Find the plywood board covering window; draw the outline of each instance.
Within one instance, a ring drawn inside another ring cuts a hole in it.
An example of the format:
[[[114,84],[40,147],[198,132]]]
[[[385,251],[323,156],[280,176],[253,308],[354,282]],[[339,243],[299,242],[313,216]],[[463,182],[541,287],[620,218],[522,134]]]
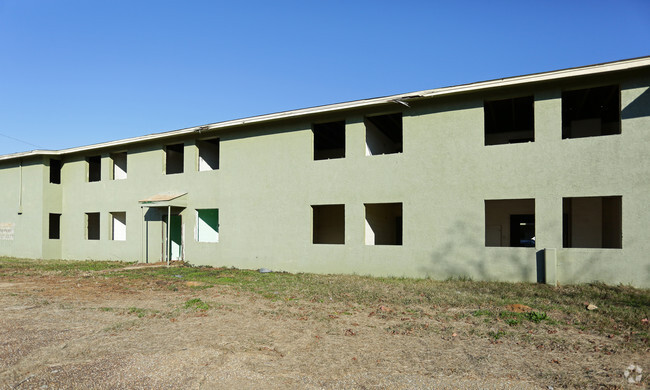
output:
[[[485,246],[490,247],[535,247],[535,199],[506,199],[504,200],[485,200]]]
[[[183,173],[184,169],[184,144],[180,143],[180,144],[167,145],[165,148],[165,174],[174,174]]]
[[[345,206],[342,204],[336,204],[334,205],[312,205],[313,239],[313,244],[345,244]]]
[[[115,153],[111,154],[112,172],[112,180],[122,180],[127,178],[127,152],[122,152],[120,153]]]
[[[344,158],[345,156],[345,121],[336,121],[334,122],[320,123],[312,125],[313,141],[313,154],[314,160],[322,160]]]
[[[622,248],[622,196],[606,196],[604,197],[579,197],[563,198],[563,247],[568,248]]]
[[[100,240],[100,213],[85,213],[86,229],[86,240]]]
[[[366,136],[366,156],[374,155],[402,153],[403,126],[401,113],[394,114],[371,116],[365,118]]]
[[[214,243],[219,242],[219,209],[198,209],[197,212],[197,221],[196,240],[199,242],[212,242]]]
[[[562,92],[562,138],[578,138],[616,134],[621,134],[620,105],[620,87],[616,85],[598,87]]]
[[[403,229],[402,210],[402,203],[378,203],[374,204],[365,204],[365,245],[402,245],[402,233]]]
[[[126,241],[127,237],[126,232],[127,234],[126,216],[126,212],[111,212],[111,239],[117,241]]]
[[[217,170],[219,169],[220,149],[220,140],[218,139],[201,140],[197,142],[199,153],[198,171],[206,171]]]

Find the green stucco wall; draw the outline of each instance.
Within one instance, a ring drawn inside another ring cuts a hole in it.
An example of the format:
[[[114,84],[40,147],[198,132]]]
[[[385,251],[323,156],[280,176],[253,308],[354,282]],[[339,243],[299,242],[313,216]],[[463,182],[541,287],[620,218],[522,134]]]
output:
[[[23,167],[24,214],[17,216],[17,161],[0,164],[1,207],[0,222],[16,223],[15,240],[0,242],[0,255],[73,259],[163,260],[163,209],[142,209],[138,201],[159,193],[187,193],[187,207],[175,210],[182,215],[185,259],[191,263],[300,272],[345,273],[443,278],[459,274],[482,280],[538,281],[545,267],[538,260],[538,252],[545,248],[557,248],[557,281],[561,284],[596,280],[649,287],[650,173],[650,78],[648,72],[523,86],[412,102],[409,108],[396,104],[317,116],[306,119],[269,122],[150,144],[134,144],[122,149],[98,151],[102,156],[102,181],[87,183],[86,155],[63,156],[62,185],[48,183],[47,157]],[[562,197],[622,196],[622,249],[592,249],[562,248]],[[561,90],[589,86],[620,83],[622,132],[618,135],[562,140]],[[536,248],[485,247],[485,200],[535,199]],[[529,95],[535,95],[535,142],[484,146],[483,101]],[[402,203],[403,245],[365,245],[365,203]],[[366,156],[364,115],[403,112],[403,153]],[[345,245],[312,244],[312,205],[345,204]],[[346,158],[313,161],[312,122],[346,120]],[[196,209],[219,209],[219,243],[195,242]],[[199,172],[196,139],[220,137],[219,170]],[[184,142],[184,174],[164,175],[164,145]],[[110,180],[110,152],[128,151],[127,180]],[[110,212],[127,212],[127,241],[110,241]],[[100,240],[85,240],[84,213],[100,212]],[[61,240],[47,239],[48,213],[62,212]]]

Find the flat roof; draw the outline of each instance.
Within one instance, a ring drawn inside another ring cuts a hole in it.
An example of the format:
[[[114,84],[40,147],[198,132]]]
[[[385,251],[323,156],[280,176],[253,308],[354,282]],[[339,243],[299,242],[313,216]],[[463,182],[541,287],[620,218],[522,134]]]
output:
[[[388,103],[396,103],[407,104],[407,100],[437,97],[503,87],[546,81],[635,69],[650,66],[650,56],[636,58],[533,74],[491,80],[453,86],[387,96],[326,105],[255,116],[245,118],[214,123],[136,137],[72,148],[59,150],[35,150],[5,155],[0,156],[0,161],[26,157],[44,155],[59,156],[73,153],[90,151],[167,138],[213,130],[232,128],[245,125],[283,119],[303,117],[316,114],[340,111],[356,108],[375,106]]]

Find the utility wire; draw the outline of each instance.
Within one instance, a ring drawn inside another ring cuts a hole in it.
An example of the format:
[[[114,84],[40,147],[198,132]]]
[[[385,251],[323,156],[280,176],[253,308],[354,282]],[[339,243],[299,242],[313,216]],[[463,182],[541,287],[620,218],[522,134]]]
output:
[[[26,141],[4,134],[0,133],[0,136],[2,136],[19,142],[33,146],[37,148],[43,148],[40,146]]]

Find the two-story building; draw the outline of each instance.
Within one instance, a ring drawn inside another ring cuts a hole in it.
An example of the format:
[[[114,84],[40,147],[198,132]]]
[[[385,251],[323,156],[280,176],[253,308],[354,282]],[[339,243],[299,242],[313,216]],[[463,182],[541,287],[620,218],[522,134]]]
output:
[[[152,262],[183,259],[193,264],[322,273],[344,273],[443,278],[464,275],[479,280],[538,281],[566,283],[600,281],[650,287],[650,56],[615,62],[264,115],[111,142],[56,151],[36,151],[0,156],[0,256],[72,259],[107,259]]]

